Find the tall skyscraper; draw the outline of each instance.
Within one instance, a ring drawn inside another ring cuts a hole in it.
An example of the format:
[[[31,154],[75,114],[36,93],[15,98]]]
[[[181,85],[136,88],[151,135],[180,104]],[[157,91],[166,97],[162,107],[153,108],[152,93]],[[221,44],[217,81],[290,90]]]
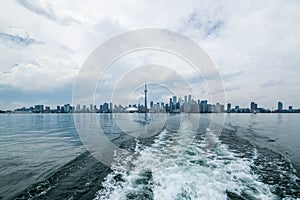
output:
[[[279,101],[278,104],[278,111],[282,111],[283,109],[283,103]]]
[[[192,99],[191,95],[188,95],[188,103],[191,103]]]
[[[153,109],[153,105],[154,105],[153,101],[150,101],[150,109]]]
[[[255,102],[251,102],[250,106],[251,112],[254,112],[254,108]]]
[[[173,105],[172,98],[170,98],[169,101],[169,112],[173,112]]]
[[[42,113],[40,112],[44,112],[44,105],[35,105],[35,109],[34,107],[35,112]]]
[[[145,87],[144,91],[145,95],[145,106],[144,104],[145,108],[145,112],[149,111],[148,110],[147,105],[147,92],[148,92],[147,88],[147,84],[145,82]]]
[[[231,111],[231,103],[228,103],[227,106],[227,111],[225,112],[230,113]]]
[[[173,104],[176,104],[177,102],[177,96],[173,96]]]
[[[77,112],[80,112],[80,104],[77,104],[76,109]]]

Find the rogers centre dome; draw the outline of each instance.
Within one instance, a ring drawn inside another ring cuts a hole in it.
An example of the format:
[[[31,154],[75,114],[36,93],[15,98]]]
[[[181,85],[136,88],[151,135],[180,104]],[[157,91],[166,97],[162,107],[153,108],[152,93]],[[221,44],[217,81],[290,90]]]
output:
[[[132,107],[128,107],[130,108],[126,108],[126,112],[131,113],[138,112],[138,108]]]

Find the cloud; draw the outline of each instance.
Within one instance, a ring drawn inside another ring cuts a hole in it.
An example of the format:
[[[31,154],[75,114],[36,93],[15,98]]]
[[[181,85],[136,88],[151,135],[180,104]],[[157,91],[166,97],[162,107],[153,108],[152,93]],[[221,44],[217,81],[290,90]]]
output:
[[[17,4],[18,3],[25,8],[34,13],[44,17],[49,20],[65,25],[71,25],[69,24],[79,23],[78,21],[70,17],[62,16],[64,17],[59,17],[56,13],[52,6],[52,5],[49,1],[29,0],[16,0]]]
[[[150,0],[125,2],[121,1],[104,2],[91,0],[87,3],[72,1],[57,1],[18,0],[14,1],[2,1],[0,7],[0,51],[5,53],[0,54],[0,81],[3,87],[19,89],[25,92],[30,92],[30,85],[35,92],[43,91],[43,86],[52,92],[74,82],[77,71],[91,52],[103,42],[111,37],[124,31],[147,27],[155,27],[175,30],[191,38],[204,48],[207,53],[214,61],[224,82],[227,92],[227,97],[233,104],[248,105],[250,100],[260,96],[258,104],[272,108],[274,99],[281,98],[295,107],[300,107],[299,101],[298,103],[300,87],[298,75],[300,71],[299,65],[300,61],[300,27],[296,25],[300,20],[299,10],[300,5],[299,1],[243,1],[239,2],[229,1],[175,1],[167,0],[154,3]],[[171,60],[163,54],[159,56],[132,57],[136,62],[123,61],[122,65],[149,63],[166,64],[178,67],[175,69],[199,89],[199,96],[205,98],[205,93],[202,85],[197,83],[198,78],[193,79],[188,68],[180,62]],[[107,84],[124,72],[118,67],[110,73],[111,78],[107,78]],[[19,27],[22,31],[10,31],[11,27]],[[217,78],[207,74],[206,78],[213,80]],[[278,88],[270,86],[275,84]],[[284,80],[284,84],[280,81]]]
[[[193,28],[195,28],[201,31],[204,39],[205,38],[211,36],[211,37],[218,36],[218,33],[222,30],[220,30],[225,22],[220,19],[217,19],[203,18],[203,16],[201,16],[201,13],[195,12],[193,12],[187,19],[184,23],[185,23],[184,26],[189,26]]]
[[[18,45],[23,46],[27,46],[35,43],[36,42],[33,38],[27,37],[25,38],[20,36],[8,34],[6,33],[0,32],[0,38],[3,43],[5,43],[9,44],[11,42]]]
[[[261,86],[264,87],[270,87],[280,85],[284,83],[280,80],[268,80],[268,81],[262,84]]]
[[[233,77],[238,77],[242,75],[242,74],[246,72],[243,71],[234,71],[232,72],[228,73],[230,72],[224,73],[221,75],[222,79],[227,81],[228,80],[235,78]]]
[[[50,58],[44,58],[42,59],[38,59],[33,62],[24,63],[20,63],[16,65],[12,68],[10,72],[0,73],[0,85],[5,86],[10,86],[16,89],[29,92],[34,91],[43,92],[48,91],[46,92],[54,91],[71,83],[72,83],[77,74],[77,70],[73,69],[72,71],[72,63],[67,63],[63,60]],[[63,66],[69,66],[70,67],[60,67]]]
[[[66,84],[62,87],[58,88],[55,90],[47,90],[46,87],[44,91],[35,92],[37,91],[25,91],[21,89],[15,88],[9,85],[0,85],[1,99],[1,105],[0,109],[4,110],[5,109],[11,109],[23,107],[28,107],[33,106],[37,104],[42,104],[51,106],[53,109],[57,105],[62,105],[71,102],[72,98],[72,89],[73,85],[71,84]]]

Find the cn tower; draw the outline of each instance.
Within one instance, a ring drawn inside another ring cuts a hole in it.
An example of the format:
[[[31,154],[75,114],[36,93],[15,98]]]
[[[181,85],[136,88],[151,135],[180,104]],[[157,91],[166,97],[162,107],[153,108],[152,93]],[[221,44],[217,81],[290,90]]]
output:
[[[144,91],[145,95],[145,106],[144,104],[145,108],[145,112],[146,114],[148,110],[147,107],[147,92],[148,92],[147,88],[147,84],[145,82],[145,87]]]

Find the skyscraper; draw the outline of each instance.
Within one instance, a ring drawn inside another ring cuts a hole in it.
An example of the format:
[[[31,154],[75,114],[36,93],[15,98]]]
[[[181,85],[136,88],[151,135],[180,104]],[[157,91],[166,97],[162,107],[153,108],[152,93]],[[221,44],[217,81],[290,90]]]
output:
[[[279,101],[278,104],[278,111],[282,111],[283,109],[283,103]]]
[[[230,113],[231,113],[231,103],[228,103],[227,106],[227,111],[225,112]]]
[[[153,101],[150,101],[150,109],[153,109],[153,105],[154,105]]]
[[[251,102],[250,106],[251,112],[254,112],[254,108],[255,102]]]
[[[145,112],[149,111],[148,110],[147,105],[147,92],[148,92],[147,88],[147,84],[145,82],[145,87],[144,91],[145,95],[145,106],[144,104],[145,108]]]
[[[79,112],[80,112],[80,104],[77,104],[76,107],[76,111]]]
[[[177,102],[177,96],[173,96],[173,104],[176,104]]]
[[[173,105],[172,98],[170,98],[169,101],[169,112],[173,112]]]

